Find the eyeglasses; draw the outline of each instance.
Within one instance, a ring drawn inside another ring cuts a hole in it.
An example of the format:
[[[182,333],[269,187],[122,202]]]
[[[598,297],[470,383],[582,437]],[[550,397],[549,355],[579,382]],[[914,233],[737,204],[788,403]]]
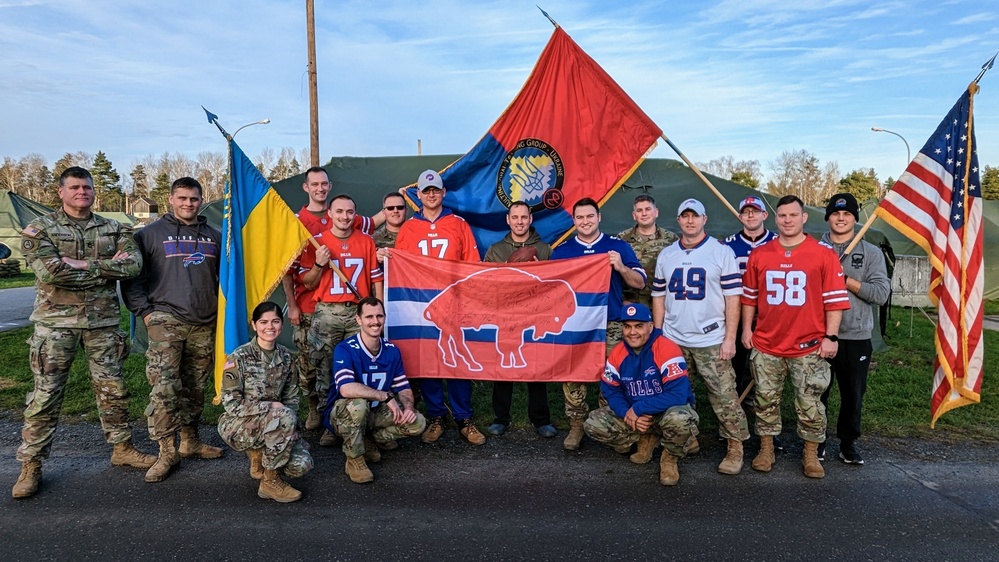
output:
[[[386,206],[382,208],[387,211],[400,211],[405,210],[405,205],[397,205],[395,206]]]
[[[744,209],[743,209],[740,214],[749,216],[753,216],[759,214],[760,214],[764,211],[757,210],[759,209],[753,208],[748,207]]]

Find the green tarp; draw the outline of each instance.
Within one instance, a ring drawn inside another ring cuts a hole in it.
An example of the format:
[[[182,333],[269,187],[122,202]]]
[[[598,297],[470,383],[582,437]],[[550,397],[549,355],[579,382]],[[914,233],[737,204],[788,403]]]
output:
[[[0,242],[9,247],[12,253],[11,258],[23,260],[20,248],[21,234],[24,228],[33,220],[40,215],[50,213],[53,209],[4,189],[0,189]]]

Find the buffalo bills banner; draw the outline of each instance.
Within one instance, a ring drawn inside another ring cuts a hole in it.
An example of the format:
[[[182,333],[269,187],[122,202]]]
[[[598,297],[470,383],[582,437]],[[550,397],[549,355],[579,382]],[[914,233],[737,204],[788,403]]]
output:
[[[386,336],[400,349],[408,378],[449,378],[516,381],[581,382],[597,381],[604,368],[607,313],[607,297],[611,271],[606,254],[568,260],[507,264],[457,262],[430,258],[393,250],[386,262]]]

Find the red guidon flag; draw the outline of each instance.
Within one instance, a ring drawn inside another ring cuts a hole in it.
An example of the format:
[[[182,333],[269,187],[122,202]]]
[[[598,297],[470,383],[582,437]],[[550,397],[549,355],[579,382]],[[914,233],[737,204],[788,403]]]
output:
[[[603,371],[610,272],[605,254],[568,260],[505,264],[461,262],[435,259],[393,250],[386,266],[388,288],[386,294],[387,338],[400,349],[408,378],[446,378],[519,381],[596,382]]]
[[[468,222],[476,238],[478,247],[484,251],[508,233],[504,217],[512,202],[523,201],[532,208],[534,226],[544,241],[554,244],[572,228],[572,206],[580,198],[589,197],[601,203],[613,194],[656,145],[662,131],[605,71],[575,43],[561,27],[557,27],[520,92],[479,142],[467,154],[440,172],[446,192],[443,204]],[[414,186],[406,192],[411,202],[418,202]]]
[[[973,97],[979,87],[973,83],[941,123],[876,210],[876,214],[922,247],[928,255],[932,270],[928,296],[938,309],[938,323],[935,336],[936,350],[931,406],[931,428],[943,413],[961,406],[980,402],[983,362],[983,298],[984,276],[981,190],[973,120]]]

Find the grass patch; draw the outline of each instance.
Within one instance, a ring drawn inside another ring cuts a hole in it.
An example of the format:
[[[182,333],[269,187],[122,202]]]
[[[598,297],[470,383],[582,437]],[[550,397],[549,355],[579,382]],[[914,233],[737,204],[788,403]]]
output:
[[[999,333],[985,330],[985,361],[986,369],[982,390],[982,403],[950,411],[938,421],[935,432],[929,429],[929,408],[934,350],[932,324],[920,314],[914,315],[911,338],[907,310],[897,307],[885,339],[891,349],[874,355],[864,407],[863,427],[866,434],[898,437],[905,436],[960,440],[969,439],[997,442],[999,431],[999,401],[995,397],[999,384],[995,377],[999,374]],[[0,333],[0,409],[17,414],[23,408],[25,396],[33,388],[25,341],[31,336],[32,327]],[[72,367],[63,408],[63,415],[93,422],[97,421],[96,407],[85,359],[80,351]],[[130,413],[133,420],[143,420],[143,412],[148,402],[149,386],[145,376],[145,356],[131,355],[124,364],[126,383],[132,395]],[[492,423],[491,383],[478,381],[473,384],[473,402],[476,422],[482,429]],[[526,385],[518,384],[514,386],[512,413],[514,427],[529,428]],[[714,432],[718,425],[700,381],[696,380],[695,385],[702,432]],[[553,424],[563,428],[567,427],[560,384],[554,383],[547,388]],[[796,423],[789,382],[781,405],[785,432],[793,432]],[[210,403],[215,393],[210,379],[206,391],[205,424],[215,424],[223,409]],[[835,421],[839,408],[838,389],[831,393],[828,416]],[[593,383],[587,397],[592,409],[596,407],[598,398],[597,385]],[[127,329],[127,317],[123,317],[123,329]],[[303,399],[302,414],[304,420],[305,406]]]
[[[35,285],[35,276],[33,272],[29,270],[23,270],[19,275],[10,277],[0,277],[0,290],[11,288],[27,287]]]

